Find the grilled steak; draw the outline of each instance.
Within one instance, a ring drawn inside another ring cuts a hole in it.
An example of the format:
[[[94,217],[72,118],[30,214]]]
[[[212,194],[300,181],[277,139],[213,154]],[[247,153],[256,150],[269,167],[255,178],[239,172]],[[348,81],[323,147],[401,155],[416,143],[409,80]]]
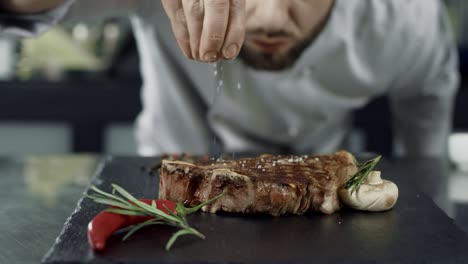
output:
[[[345,183],[357,170],[353,156],[348,152],[342,151],[330,155],[308,156],[282,156],[264,155],[253,158],[245,158],[234,160],[200,160],[191,162],[172,160],[163,160],[160,171],[160,187],[159,198],[183,203],[187,206],[194,206],[216,196],[226,190],[226,194],[209,206],[205,206],[202,210],[214,213],[219,210],[230,212],[249,213],[266,213],[276,216],[284,214],[302,214],[308,211],[319,211],[329,215],[341,208],[337,193],[337,189]]]

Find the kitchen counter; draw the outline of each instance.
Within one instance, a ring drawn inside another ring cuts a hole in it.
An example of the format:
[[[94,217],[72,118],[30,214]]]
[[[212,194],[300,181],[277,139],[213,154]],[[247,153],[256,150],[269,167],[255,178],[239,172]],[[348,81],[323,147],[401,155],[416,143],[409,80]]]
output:
[[[38,263],[52,245],[59,234],[67,218],[75,208],[76,204],[92,178],[97,167],[103,157],[92,155],[59,155],[55,156],[37,156],[22,158],[0,158],[0,199],[1,203],[0,208],[0,263]],[[413,182],[433,199],[450,217],[454,218],[459,227],[468,233],[468,191],[468,172],[459,171],[451,166],[446,162],[439,160],[406,160],[401,162],[406,162],[415,168],[416,173],[408,171],[408,177],[414,177]]]

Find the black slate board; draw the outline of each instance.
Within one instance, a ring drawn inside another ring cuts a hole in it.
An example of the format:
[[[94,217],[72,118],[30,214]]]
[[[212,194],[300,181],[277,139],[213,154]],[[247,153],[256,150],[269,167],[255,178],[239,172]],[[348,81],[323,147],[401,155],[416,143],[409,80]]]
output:
[[[43,263],[133,263],[137,264],[150,263],[186,264],[217,263],[384,263],[468,263],[468,238],[427,196],[417,190],[411,183],[408,176],[410,170],[413,175],[419,165],[425,173],[437,173],[437,170],[428,171],[424,164],[398,165],[383,161],[379,166],[386,178],[392,179],[399,185],[400,191],[399,201],[393,210],[381,213],[369,213],[344,210],[330,216],[315,214],[304,216],[290,216],[278,217],[260,216],[254,217],[223,214],[217,215],[202,213],[191,216],[189,222],[207,236],[206,241],[188,237],[178,240],[172,250],[168,252],[163,250],[165,243],[174,230],[168,227],[151,227],[134,235],[130,240],[124,243],[120,241],[122,234],[114,235],[103,253],[96,254],[89,248],[86,238],[86,227],[91,218],[104,208],[86,199],[80,200],[75,211],[68,220],[55,244],[43,259]],[[158,177],[149,175],[147,168],[158,159],[132,158],[114,158],[105,162],[93,183],[106,191],[110,191],[110,183],[119,184],[138,197],[152,198],[157,196]],[[436,175],[442,177],[447,175]]]

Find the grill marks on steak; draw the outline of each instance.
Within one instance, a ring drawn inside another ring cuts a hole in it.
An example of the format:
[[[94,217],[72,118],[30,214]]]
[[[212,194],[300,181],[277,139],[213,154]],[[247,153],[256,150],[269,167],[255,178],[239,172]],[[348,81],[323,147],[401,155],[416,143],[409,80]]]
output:
[[[337,194],[337,189],[347,181],[357,170],[352,154],[342,151],[330,155],[308,156],[280,156],[264,155],[253,158],[246,158],[235,160],[200,161],[187,162],[172,160],[163,160],[160,172],[160,189],[159,198],[183,203],[188,206],[194,206],[219,194],[226,190],[226,194],[215,202],[202,210],[214,213],[219,210],[230,212],[253,213],[267,213],[272,215],[293,214],[302,214],[308,211],[320,211],[326,214],[332,214],[341,207]]]

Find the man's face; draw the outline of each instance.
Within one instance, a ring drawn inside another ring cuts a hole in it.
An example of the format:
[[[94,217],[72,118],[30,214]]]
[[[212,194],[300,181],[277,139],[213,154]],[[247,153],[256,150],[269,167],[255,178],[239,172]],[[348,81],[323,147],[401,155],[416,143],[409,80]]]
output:
[[[246,0],[247,21],[246,24],[246,36],[244,45],[240,53],[240,58],[248,65],[256,69],[276,71],[282,70],[292,66],[306,48],[319,32],[325,23],[334,4],[334,0]]]

